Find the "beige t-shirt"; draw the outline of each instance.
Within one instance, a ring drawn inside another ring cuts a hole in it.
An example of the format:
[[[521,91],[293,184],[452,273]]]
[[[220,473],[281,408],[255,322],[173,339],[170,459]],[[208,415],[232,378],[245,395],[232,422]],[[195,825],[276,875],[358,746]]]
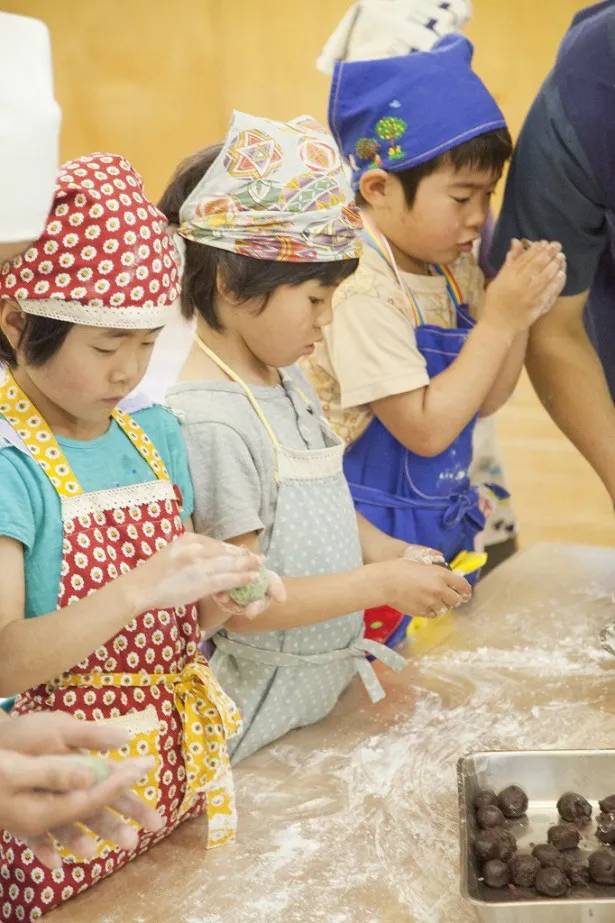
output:
[[[341,285],[333,299],[333,321],[325,330],[325,340],[305,363],[305,369],[314,383],[327,417],[338,434],[349,444],[362,434],[374,416],[368,405],[373,401],[425,387],[429,382],[425,360],[417,348],[411,306],[394,273],[383,256],[369,246],[365,246],[356,273]],[[414,294],[425,323],[450,328],[457,323],[445,278],[439,275],[401,274]],[[472,314],[477,317],[484,294],[484,277],[473,256],[463,254],[449,267]]]

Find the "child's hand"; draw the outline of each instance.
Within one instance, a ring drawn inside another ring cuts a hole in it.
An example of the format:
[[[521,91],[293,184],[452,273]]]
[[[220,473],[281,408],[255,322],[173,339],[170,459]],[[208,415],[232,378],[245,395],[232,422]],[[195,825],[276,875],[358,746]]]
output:
[[[216,594],[215,601],[219,608],[230,617],[235,616],[241,616],[251,619],[257,618],[274,602],[282,603],[286,601],[287,596],[285,587],[280,577],[272,571],[268,571],[268,584],[266,592],[263,597],[246,605],[242,605],[234,601],[227,592]]]
[[[513,240],[504,265],[487,290],[481,320],[498,326],[514,337],[528,329],[536,320],[550,309],[562,290],[566,279],[566,262],[559,243],[542,241],[524,246],[517,240]]]
[[[263,558],[243,548],[226,544],[201,535],[187,533],[154,555],[144,564],[126,576],[125,580],[131,579],[137,586],[137,606],[140,611],[157,608],[171,608],[195,602],[207,596],[245,586],[257,581]]]
[[[472,592],[469,583],[462,577],[438,565],[418,563],[404,558],[379,565],[383,575],[386,604],[399,611],[412,616],[432,618],[469,601]]]
[[[442,564],[446,563],[444,557],[440,551],[427,546],[413,544],[405,545],[402,557],[407,560],[427,564]]]

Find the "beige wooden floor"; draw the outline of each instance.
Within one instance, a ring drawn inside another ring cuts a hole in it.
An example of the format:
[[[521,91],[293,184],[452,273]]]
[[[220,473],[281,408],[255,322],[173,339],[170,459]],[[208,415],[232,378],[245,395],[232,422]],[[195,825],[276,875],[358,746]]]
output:
[[[592,470],[552,422],[536,398],[529,380],[524,377],[512,402],[499,414],[499,429],[512,492],[520,522],[522,544],[527,545],[540,540],[565,541],[593,544],[615,544],[615,516],[607,494]],[[502,106],[513,132],[517,133],[535,93],[552,64],[560,39],[575,13],[589,4],[576,0],[474,0],[474,17],[467,32],[475,44],[477,69]]]

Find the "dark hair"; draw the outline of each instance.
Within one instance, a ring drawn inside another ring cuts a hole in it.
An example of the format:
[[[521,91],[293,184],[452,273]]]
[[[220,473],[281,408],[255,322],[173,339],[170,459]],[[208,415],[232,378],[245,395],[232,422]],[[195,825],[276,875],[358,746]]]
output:
[[[409,208],[413,207],[420,182],[440,168],[448,165],[457,171],[463,168],[472,168],[499,174],[512,155],[513,145],[511,136],[507,128],[503,127],[475,137],[428,161],[395,174],[400,181],[404,192],[406,202]],[[360,191],[356,190],[356,202],[361,208],[367,204]]]
[[[218,291],[218,276],[222,279],[227,289],[243,301],[261,297],[258,313],[265,309],[269,296],[281,285],[295,286],[310,281],[316,281],[325,286],[337,285],[357,269],[358,260],[354,259],[326,262],[301,263],[259,259],[238,254],[186,239],[186,254],[181,296],[182,315],[190,320],[197,312],[212,329],[220,331],[223,327],[216,312],[216,298]],[[184,160],[179,166],[158,203],[158,208],[165,214],[170,225],[180,226],[179,213],[182,205],[209,169],[221,151],[222,145],[218,144],[202,150]]]
[[[24,328],[19,341],[18,347],[26,363],[34,367],[40,367],[52,358],[60,349],[73,325],[69,322],[41,316],[24,313]],[[11,368],[15,368],[17,364],[17,353],[4,334],[0,330],[0,364],[5,363]]]

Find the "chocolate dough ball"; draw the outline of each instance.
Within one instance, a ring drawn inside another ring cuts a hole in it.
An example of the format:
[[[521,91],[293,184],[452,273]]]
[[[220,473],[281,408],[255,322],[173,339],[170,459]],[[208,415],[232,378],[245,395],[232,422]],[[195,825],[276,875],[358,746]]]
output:
[[[483,876],[485,884],[491,888],[499,888],[506,887],[510,882],[511,877],[508,865],[500,860],[493,859],[486,862],[483,869]]]
[[[564,821],[575,823],[584,823],[589,820],[592,814],[592,805],[581,795],[574,792],[567,792],[557,801],[557,810]]]
[[[528,799],[526,794],[519,786],[511,785],[499,793],[499,805],[502,812],[506,818],[519,818],[525,815],[528,805]]]
[[[494,791],[490,790],[481,790],[475,795],[473,803],[474,808],[477,813],[480,809],[492,806],[499,807],[498,797]]]
[[[483,829],[487,829],[501,826],[505,824],[505,820],[504,816],[499,808],[492,805],[490,806],[484,807],[477,811],[476,818],[479,827]]]
[[[615,855],[611,852],[607,850],[598,850],[590,855],[588,862],[590,879],[597,884],[607,885],[611,885],[615,884]]]
[[[599,805],[600,809],[603,813],[615,813],[615,795],[609,795],[603,800],[599,801]]]
[[[581,838],[580,833],[576,826],[572,824],[567,823],[553,826],[548,831],[548,840],[549,844],[560,850],[572,849],[577,847]]]
[[[556,868],[563,872],[566,871],[567,862],[566,857],[561,854],[554,846],[547,844],[539,844],[532,851],[532,856],[539,860],[543,868],[547,868],[551,867]]]
[[[537,873],[535,885],[537,892],[545,896],[555,898],[564,896],[568,890],[568,881],[563,872],[555,868],[543,868]]]
[[[541,864],[538,859],[530,855],[521,855],[517,854],[509,861],[508,865],[513,883],[518,886],[524,888],[530,888],[534,886],[537,874],[541,869]]]
[[[504,862],[508,861],[515,852],[517,848],[514,836],[508,831],[501,828],[492,828],[492,829],[481,831],[476,837],[474,841],[474,846],[477,857],[481,860],[485,862],[492,859],[498,859]]]
[[[615,814],[611,813],[600,813],[596,820],[597,825],[596,834],[597,837],[602,843],[609,844],[615,843]]]
[[[565,873],[571,886],[576,887],[588,887],[590,878],[588,866],[586,862],[571,860],[566,860],[566,864]]]

